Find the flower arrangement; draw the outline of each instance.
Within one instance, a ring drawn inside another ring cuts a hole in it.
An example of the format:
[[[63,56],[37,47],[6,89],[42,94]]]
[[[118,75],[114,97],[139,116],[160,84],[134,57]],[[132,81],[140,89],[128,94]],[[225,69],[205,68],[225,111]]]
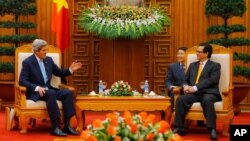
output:
[[[99,119],[94,120],[91,125],[88,125],[87,129],[81,132],[81,138],[85,141],[182,141],[182,138],[177,134],[173,134],[169,125],[168,122],[164,121],[163,120],[157,123],[155,123],[155,115],[151,114],[148,115],[146,112],[141,112],[132,116],[131,112],[125,111],[122,117],[120,114],[116,112],[110,113],[107,114],[106,118],[103,122]]]
[[[133,92],[131,87],[127,82],[123,82],[122,80],[120,81],[118,81],[112,84],[111,89],[109,90],[107,95],[116,96],[132,96],[133,94]]]
[[[98,4],[94,4],[93,7],[83,9],[81,15],[79,16],[80,26],[85,29],[85,31],[94,33],[102,38],[114,39],[119,37],[124,38],[136,39],[153,34],[154,33],[158,33],[162,31],[166,25],[170,25],[170,20],[169,18],[160,7],[154,6],[145,7],[131,6],[124,5],[115,7],[116,6],[99,6]]]

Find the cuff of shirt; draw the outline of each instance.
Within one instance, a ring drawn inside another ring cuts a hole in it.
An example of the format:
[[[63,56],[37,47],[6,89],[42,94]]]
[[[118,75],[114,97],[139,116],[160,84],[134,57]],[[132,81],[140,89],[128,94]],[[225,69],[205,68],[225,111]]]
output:
[[[197,86],[193,86],[193,88],[195,91],[196,93],[198,90]]]
[[[171,90],[177,86],[170,86],[170,90]]]
[[[39,86],[36,86],[35,91],[37,92],[39,88]]]
[[[70,67],[69,70],[72,75],[73,73],[73,71]]]

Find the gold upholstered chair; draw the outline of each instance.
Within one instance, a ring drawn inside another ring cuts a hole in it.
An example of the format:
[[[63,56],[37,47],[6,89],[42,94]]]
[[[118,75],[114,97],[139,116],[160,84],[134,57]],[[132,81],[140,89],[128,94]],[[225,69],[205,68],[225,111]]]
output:
[[[212,45],[213,49],[213,53],[210,60],[220,63],[221,67],[221,73],[219,85],[219,89],[221,94],[222,100],[223,101],[215,102],[214,104],[216,112],[216,116],[217,120],[221,120],[224,124],[222,134],[228,136],[229,134],[229,126],[234,116],[233,107],[232,103],[233,99],[232,98],[233,91],[232,76],[233,78],[232,69],[233,62],[232,55],[233,57],[232,51],[231,49],[216,45]],[[199,102],[195,102],[191,107],[188,112],[185,118],[190,120],[188,121],[199,120],[204,120],[205,122],[205,117],[204,117],[202,108]],[[186,65],[188,69],[189,64],[197,60],[196,54],[196,50],[199,46],[195,46],[191,48],[189,48],[186,52]],[[175,91],[175,100],[177,99],[179,95],[179,91]],[[175,114],[173,112],[173,116],[172,119],[174,119]]]
[[[31,44],[27,44],[17,48],[15,54],[15,100],[14,107],[15,115],[19,120],[19,125],[21,129],[20,133],[26,133],[27,131],[27,120],[29,119],[44,118],[42,119],[49,118],[49,116],[46,108],[46,103],[43,101],[39,100],[35,102],[31,100],[26,99],[26,87],[20,86],[19,85],[19,77],[22,66],[22,63],[24,59],[25,59],[33,53]],[[48,45],[48,51],[47,56],[48,56],[52,57],[54,62],[60,67],[61,65],[61,54],[59,49],[51,45]],[[74,93],[74,88],[61,84],[61,80],[60,78],[53,75],[52,77],[51,84],[53,87],[58,88],[68,89]],[[57,102],[60,109],[61,114],[62,116],[62,105],[61,101],[58,100]],[[11,127],[11,124],[6,127]],[[11,120],[9,123],[12,124]]]

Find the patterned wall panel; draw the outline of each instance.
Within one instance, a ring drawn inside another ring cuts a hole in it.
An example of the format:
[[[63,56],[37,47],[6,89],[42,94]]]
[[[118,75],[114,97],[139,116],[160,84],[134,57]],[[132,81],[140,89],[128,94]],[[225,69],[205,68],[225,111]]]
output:
[[[86,32],[79,27],[78,17],[82,9],[88,7],[88,0],[71,0],[70,5],[74,8],[71,11],[71,16],[73,19],[71,21],[72,29],[72,44],[75,48],[71,48],[71,59],[73,60],[77,59],[83,63],[83,68],[79,71],[74,74],[71,80],[71,84],[76,87],[77,94],[87,93],[93,90],[97,91],[97,86],[98,86],[100,66],[99,57],[99,53],[100,43],[99,39],[91,34]],[[161,33],[151,37],[145,39],[145,68],[144,66],[145,79],[149,80],[151,90],[153,90],[158,93],[163,93],[165,87],[164,83],[166,71],[168,66],[172,59],[171,55],[173,51],[172,46],[172,32],[171,28],[167,27]],[[156,0],[156,2],[164,8],[166,12],[170,17],[172,13],[172,6],[171,0]],[[149,4],[150,0],[146,0],[146,4]],[[101,4],[101,0],[97,1]]]
[[[165,79],[166,73],[168,69],[169,64],[174,60],[173,57],[174,52],[173,45],[173,26],[169,26],[171,27],[166,27],[161,33],[154,36],[146,40],[145,49],[145,79],[149,79],[150,89],[160,94],[165,93]],[[165,11],[165,12],[171,19],[172,21],[172,10],[173,4],[172,0],[156,0],[156,3],[163,7]],[[149,4],[150,0],[146,0],[147,5]]]
[[[75,73],[70,80],[70,83],[76,88],[76,92],[77,94],[88,93],[93,90],[97,91],[97,86],[99,79],[99,41],[96,37],[80,28],[78,18],[80,14],[83,9],[89,6],[89,0],[71,0],[73,1],[69,1],[69,6],[70,4],[72,8],[70,14],[71,19],[72,17],[71,23],[72,27],[71,31],[72,35],[72,43],[73,49],[72,47],[70,51],[71,55],[71,60],[77,60],[83,63],[82,69]],[[100,0],[96,2],[101,2]]]
[[[170,56],[171,47],[170,45],[171,41],[167,40],[165,39],[167,38],[165,38],[160,40],[156,39],[154,41],[154,49],[153,47],[154,53],[154,57],[159,58],[164,57],[162,58],[167,57],[169,58]]]

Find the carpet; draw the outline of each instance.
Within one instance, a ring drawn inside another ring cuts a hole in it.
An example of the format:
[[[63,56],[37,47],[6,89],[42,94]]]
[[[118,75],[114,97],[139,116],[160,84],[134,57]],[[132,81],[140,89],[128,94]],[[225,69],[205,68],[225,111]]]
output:
[[[56,137],[50,135],[50,121],[42,121],[42,119],[38,119],[37,122],[36,126],[32,129],[29,125],[28,128],[27,134],[21,134],[20,135],[19,130],[16,130],[6,131],[5,123],[6,119],[4,111],[0,111],[0,141],[53,141]],[[186,140],[201,141],[208,141],[209,139],[209,133],[206,128],[198,127],[194,126],[192,123],[188,130],[186,130],[187,135],[182,138]],[[242,113],[234,117],[233,122],[235,124],[250,124],[250,113]],[[106,113],[100,112],[86,112],[86,124],[92,123],[93,119],[99,118],[100,119],[104,119]],[[229,141],[229,137],[226,137],[221,135],[223,124],[219,122],[217,122],[218,141]],[[160,115],[159,113],[155,113],[157,118],[156,117],[156,121],[160,119]],[[76,127],[77,123],[74,121],[72,126]],[[67,138],[71,137],[76,138],[78,138],[73,136],[67,136],[69,137],[64,137]]]

